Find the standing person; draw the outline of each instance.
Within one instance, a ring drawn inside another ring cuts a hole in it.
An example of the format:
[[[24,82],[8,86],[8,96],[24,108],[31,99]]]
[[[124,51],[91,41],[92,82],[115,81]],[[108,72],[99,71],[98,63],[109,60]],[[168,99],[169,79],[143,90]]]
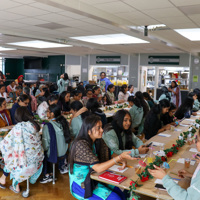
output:
[[[11,92],[15,92],[15,86],[16,88],[15,81],[11,81],[9,85],[7,87],[7,93],[9,94]]]
[[[118,103],[122,103],[127,102],[129,95],[127,92],[128,90],[128,86],[125,84],[123,84],[120,89],[120,91],[118,95]]]
[[[75,140],[72,146],[70,153],[70,160],[69,158],[70,166],[70,171],[69,175],[70,179],[70,190],[73,196],[78,199],[91,199],[118,200],[125,200],[125,196],[119,188],[115,187],[109,187],[108,185],[95,182],[90,178],[90,174],[94,171],[100,173],[107,170],[118,162],[122,162],[123,165],[122,170],[126,165],[126,160],[136,160],[136,158],[132,158],[129,154],[129,151],[121,153],[120,155],[112,155],[114,158],[110,159],[111,155],[109,150],[102,139],[103,132],[102,125],[101,121],[99,117],[95,115],[89,115],[84,121],[79,134]]]
[[[164,99],[167,99],[170,103],[171,101],[171,94],[169,92],[168,88],[165,86],[164,85],[161,89],[161,96],[160,96],[158,101],[160,101]]]
[[[173,81],[172,80],[171,85],[168,90],[171,92],[171,99],[172,103],[174,103],[177,107],[178,108],[181,104],[181,92],[179,87],[177,83],[175,82],[177,81]]]
[[[67,89],[69,85],[69,80],[68,75],[69,74],[65,73],[61,75],[60,78],[57,83],[58,87],[58,91],[60,95],[63,91],[67,91]]]
[[[6,80],[6,77],[5,76],[2,72],[1,70],[0,73],[0,81],[3,81],[3,84]]]
[[[126,92],[130,95],[128,96],[134,96],[134,86],[133,85],[129,85],[128,87],[128,91]]]
[[[102,91],[105,92],[107,91],[108,84],[109,85],[113,83],[107,78],[106,77],[106,73],[105,72],[101,72],[100,75],[101,79],[100,77],[100,86]]]

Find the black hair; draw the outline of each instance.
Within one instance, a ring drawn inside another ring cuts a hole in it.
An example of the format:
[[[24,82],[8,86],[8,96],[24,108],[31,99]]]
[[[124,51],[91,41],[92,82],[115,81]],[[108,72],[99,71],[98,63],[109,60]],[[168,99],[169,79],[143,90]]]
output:
[[[58,95],[53,94],[51,95],[47,98],[47,102],[49,106],[49,101],[52,102],[59,99]]]
[[[196,93],[192,92],[191,92],[187,95],[190,97],[192,97],[196,95]]]
[[[91,115],[87,117],[83,120],[83,122],[80,131],[76,139],[75,139],[70,152],[69,162],[70,166],[70,173],[73,173],[73,169],[75,154],[75,149],[78,141],[83,140],[84,140],[88,143],[90,148],[92,149],[92,146],[93,142],[88,133],[88,132],[93,130],[91,129],[100,121],[101,121],[100,117],[99,117],[96,115]]]
[[[174,87],[175,89],[178,85],[176,81],[172,81],[171,84],[172,82],[176,85]],[[172,88],[172,84],[170,87]]]
[[[152,101],[153,105],[154,103],[154,102],[152,98],[151,97],[148,92],[143,92],[143,97],[146,98],[148,99],[146,100]]]
[[[195,88],[193,91],[197,96],[198,101],[200,102],[200,89],[199,88]]]
[[[0,75],[1,79],[5,79],[4,78],[2,71],[0,71]]]
[[[79,90],[74,90],[73,94],[75,95],[73,96],[79,96],[77,95],[81,94],[83,93]]]
[[[5,98],[1,97],[0,98],[0,106],[2,106],[2,105],[5,100]]]
[[[3,84],[0,84],[0,89],[3,87],[7,87]]]
[[[169,93],[168,88],[165,86],[164,85],[161,89],[161,91],[162,93],[160,94],[165,94],[166,95],[166,99],[167,97],[169,101],[171,101],[171,97]]]
[[[170,102],[166,99],[161,99],[163,100],[159,101],[159,104],[155,105],[152,109],[152,111],[156,114],[162,114],[162,108],[165,108],[170,107]]]
[[[23,102],[27,100],[30,100],[28,95],[24,94],[21,94],[18,98],[18,102],[22,101]]]
[[[100,88],[99,86],[98,86],[96,86],[92,89],[93,93],[96,93],[94,92]]]
[[[93,92],[92,89],[88,88],[86,91],[86,95],[89,91]]]
[[[69,78],[68,79],[68,74],[66,73],[64,73],[64,77],[63,80],[68,80]]]
[[[133,102],[133,104],[140,108],[141,106],[142,108],[140,101],[137,97],[131,96],[128,97],[128,102]]]
[[[109,84],[111,85],[108,85],[107,89],[110,93],[110,89],[111,89],[116,86],[112,85],[114,84]]]
[[[40,128],[40,125],[36,122],[34,121],[32,116],[29,111],[27,107],[21,106],[23,107],[20,107],[16,109],[14,117],[15,117],[15,121],[18,123],[25,121],[24,122],[30,121],[33,125],[34,124],[35,127],[37,132],[39,132]]]
[[[125,95],[125,90],[127,87],[127,85],[125,84],[123,84],[120,89],[120,91],[124,93]]]
[[[32,99],[30,95],[30,88],[28,87],[24,87],[23,90],[28,97],[29,97],[30,102],[31,104]]]
[[[98,112],[102,113],[102,112],[99,108],[100,106],[96,98],[91,98],[89,99],[88,100],[86,106],[87,109],[93,113]]]
[[[146,117],[147,113],[149,112],[149,108],[147,104],[144,99],[143,94],[142,92],[138,91],[134,94],[136,95],[134,96],[138,98],[140,102],[142,107],[143,107],[143,113],[144,111],[143,118]]]
[[[14,79],[13,81],[10,81],[10,84],[14,82],[15,83]]]
[[[192,110],[194,101],[193,97],[187,96],[183,103],[181,105],[177,110],[175,114],[175,115],[178,119],[182,119],[183,118],[185,113],[191,110]]]
[[[83,106],[83,104],[79,101],[73,101],[71,104],[71,109],[73,109],[75,111],[79,111]]]
[[[130,88],[133,87],[133,85],[129,85],[128,88],[128,90],[132,89]]]
[[[44,97],[48,98],[50,94],[49,89],[47,87],[43,87],[45,88],[42,88],[42,91],[46,92],[44,93]]]
[[[50,85],[49,88],[50,93],[52,93],[58,90],[58,87],[56,83],[54,83]]]
[[[22,86],[20,85],[15,87],[16,90],[20,90],[21,89],[22,91]]]
[[[79,85],[77,88],[77,90],[81,92],[83,97],[84,96],[86,95],[84,86],[83,85]]]
[[[170,106],[169,111],[174,110],[178,107],[173,103],[170,103]]]
[[[52,105],[50,105],[49,108],[50,112],[54,113],[54,117],[56,118],[56,122],[62,125],[64,135],[65,141],[66,143],[70,143],[71,139],[69,127],[69,125],[67,121],[61,114],[61,110],[59,106],[54,104]]]
[[[104,73],[106,77],[106,73],[104,72],[102,72],[101,71],[100,76]]]
[[[68,103],[69,102],[65,102],[65,96],[68,94],[70,94],[70,91],[63,91],[60,95],[59,101],[60,100],[62,104]]]

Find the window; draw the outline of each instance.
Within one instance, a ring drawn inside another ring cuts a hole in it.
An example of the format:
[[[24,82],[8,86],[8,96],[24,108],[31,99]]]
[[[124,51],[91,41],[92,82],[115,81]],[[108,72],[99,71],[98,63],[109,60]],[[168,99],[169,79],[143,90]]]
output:
[[[4,63],[4,58],[0,57],[0,72],[1,70],[4,74],[3,70],[5,68],[3,67]]]

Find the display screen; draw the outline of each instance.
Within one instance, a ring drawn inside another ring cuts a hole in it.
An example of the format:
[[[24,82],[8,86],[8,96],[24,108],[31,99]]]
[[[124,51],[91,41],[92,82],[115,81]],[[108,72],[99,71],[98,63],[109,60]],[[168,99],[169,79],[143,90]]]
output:
[[[24,69],[42,69],[42,58],[38,57],[24,57]]]

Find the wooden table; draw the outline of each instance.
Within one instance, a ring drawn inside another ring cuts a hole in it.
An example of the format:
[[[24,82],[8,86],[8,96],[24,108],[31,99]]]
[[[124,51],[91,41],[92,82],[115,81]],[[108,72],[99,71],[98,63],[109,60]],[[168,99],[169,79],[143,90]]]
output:
[[[163,143],[165,144],[165,149],[169,148],[174,144],[176,143],[177,138],[183,131],[187,131],[188,129],[191,125],[187,127],[183,127],[179,125],[179,126],[175,128],[181,129],[181,131],[172,131],[170,130],[163,132],[172,136],[170,137],[162,137],[157,135],[153,137],[145,143],[150,143],[151,141]],[[134,168],[129,168],[122,174],[129,178],[126,180],[118,185],[119,184],[114,184],[110,182],[108,182],[98,178],[98,176],[103,173],[93,173],[90,178],[109,184],[114,185],[123,189],[129,190],[130,181],[132,180],[137,181],[138,177],[135,173],[135,172]],[[156,179],[155,178],[147,181],[143,183],[140,181],[138,182],[144,185],[140,187],[137,187],[135,192],[141,194],[149,196],[156,198],[158,197],[157,190],[156,188],[155,190],[155,183],[154,183]],[[195,153],[188,150],[195,147],[195,144],[190,145],[186,144],[183,147],[179,148],[179,149],[178,153],[174,155],[170,158],[168,158],[168,162],[172,159],[176,159],[190,157],[192,160],[192,155]],[[176,178],[179,179],[181,178],[176,175],[170,174],[170,172],[176,173],[177,174],[178,170],[183,169],[184,169],[184,164],[178,163],[176,161],[172,161],[170,164],[170,168],[167,172],[172,178]],[[159,198],[165,200],[169,200],[174,199],[165,191],[163,191],[159,190]],[[178,184],[183,188],[185,188],[189,187],[190,183],[190,179],[185,178],[180,180]],[[196,162],[195,165],[191,166],[187,170],[192,173],[194,172],[197,166]],[[128,165],[134,166],[134,165],[138,163],[138,161],[128,161]],[[187,124],[191,123],[191,121],[184,120],[181,124]],[[199,114],[198,118],[193,116],[190,118],[194,120],[199,118],[200,117],[200,113],[197,114]],[[160,147],[155,147],[155,151],[160,149]]]

